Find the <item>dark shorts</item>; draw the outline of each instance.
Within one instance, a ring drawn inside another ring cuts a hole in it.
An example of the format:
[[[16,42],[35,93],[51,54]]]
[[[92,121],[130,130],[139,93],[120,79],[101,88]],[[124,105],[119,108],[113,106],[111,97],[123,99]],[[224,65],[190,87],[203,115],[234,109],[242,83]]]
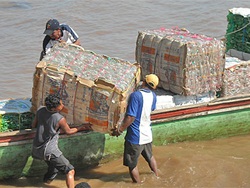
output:
[[[138,162],[138,159],[140,155],[141,154],[148,163],[150,163],[152,156],[152,143],[145,144],[143,145],[131,144],[130,142],[126,141],[125,140],[124,147],[124,152],[123,161],[123,165],[127,166],[132,169],[136,167]]]
[[[45,162],[47,163],[49,167],[48,169],[49,173],[53,174],[54,173],[58,172],[59,171],[63,173],[64,174],[66,174],[73,169],[74,169],[74,166],[70,164],[70,162],[62,155],[61,155],[58,157],[57,157],[53,155],[51,155],[50,160]]]

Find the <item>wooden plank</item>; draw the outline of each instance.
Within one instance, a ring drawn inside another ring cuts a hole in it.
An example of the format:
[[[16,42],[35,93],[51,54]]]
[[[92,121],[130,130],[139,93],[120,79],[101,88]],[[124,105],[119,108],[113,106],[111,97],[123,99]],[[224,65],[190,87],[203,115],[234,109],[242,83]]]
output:
[[[0,135],[0,143],[11,142],[16,142],[20,141],[25,140],[33,139],[35,135],[36,129],[30,130],[32,129],[26,129],[28,130],[17,131],[2,133]],[[86,129],[82,129],[81,131],[78,132],[85,132],[90,130],[87,128]],[[63,137],[64,133],[60,133],[61,137]],[[74,135],[70,135],[70,136],[74,136],[75,134]],[[87,124],[85,125],[89,125],[91,124]]]

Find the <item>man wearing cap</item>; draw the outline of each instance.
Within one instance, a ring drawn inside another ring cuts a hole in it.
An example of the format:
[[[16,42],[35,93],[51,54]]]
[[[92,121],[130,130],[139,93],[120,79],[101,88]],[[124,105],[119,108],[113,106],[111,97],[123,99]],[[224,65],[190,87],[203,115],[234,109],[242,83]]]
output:
[[[69,44],[73,44],[80,45],[80,41],[78,36],[77,34],[69,25],[65,24],[61,24],[55,19],[51,19],[47,21],[44,33],[46,35],[43,41],[43,50],[41,54],[40,59],[41,60],[46,53],[48,53],[55,44],[59,42],[65,42]]]
[[[125,137],[123,163],[123,165],[128,166],[130,175],[134,183],[141,183],[140,179],[139,172],[137,165],[140,153],[148,163],[149,167],[158,178],[157,165],[155,158],[152,153],[152,137],[151,120],[150,115],[152,111],[156,109],[156,94],[152,90],[156,89],[159,82],[158,77],[154,74],[150,74],[146,76],[144,82],[143,80],[142,88],[132,93],[129,97],[128,103],[125,116],[120,126],[113,130],[112,135],[117,136],[121,135],[124,130],[127,129]]]

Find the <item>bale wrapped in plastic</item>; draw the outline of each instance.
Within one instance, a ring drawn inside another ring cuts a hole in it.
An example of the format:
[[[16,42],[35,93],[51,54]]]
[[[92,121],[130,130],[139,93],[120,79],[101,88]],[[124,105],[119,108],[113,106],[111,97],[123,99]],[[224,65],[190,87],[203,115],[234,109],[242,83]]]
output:
[[[32,111],[35,112],[40,105],[42,105],[46,96],[51,93],[58,93],[62,98],[65,107],[62,112],[69,124],[73,124],[75,126],[86,123],[90,123],[95,131],[106,133],[116,126],[119,121],[121,121],[124,116],[128,97],[134,90],[140,81],[140,66],[118,58],[113,58],[103,55],[99,55],[91,51],[84,50],[81,46],[62,44],[58,44],[53,47],[52,51],[48,54],[38,63],[34,76],[32,99]]]
[[[226,56],[226,62],[225,69],[223,77],[224,84],[223,85],[222,92],[222,96],[233,96],[245,94],[249,94],[250,88],[250,60],[246,61],[244,61],[236,57]]]
[[[139,32],[136,45],[136,60],[142,68],[142,74],[143,78],[147,74],[152,73],[156,74],[160,80],[159,86],[166,90],[170,91],[176,94],[189,96],[190,95],[195,95],[205,93],[211,91],[216,91],[221,89],[222,83],[222,75],[224,70],[225,60],[224,56],[225,52],[225,46],[223,41],[203,35],[195,34],[191,33],[187,30],[178,28],[168,29],[163,28],[156,30],[147,30]]]

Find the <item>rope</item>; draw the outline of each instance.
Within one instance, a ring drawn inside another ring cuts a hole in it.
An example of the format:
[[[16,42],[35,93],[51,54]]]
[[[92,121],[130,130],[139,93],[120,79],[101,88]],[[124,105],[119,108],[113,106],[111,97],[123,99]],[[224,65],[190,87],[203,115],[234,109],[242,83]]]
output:
[[[228,33],[227,34],[215,37],[215,38],[219,38],[224,37],[228,35],[230,35],[238,32],[242,30],[248,26],[249,25],[250,25],[250,20],[249,18],[248,21],[249,23],[246,24],[246,25],[239,29],[232,32]]]

